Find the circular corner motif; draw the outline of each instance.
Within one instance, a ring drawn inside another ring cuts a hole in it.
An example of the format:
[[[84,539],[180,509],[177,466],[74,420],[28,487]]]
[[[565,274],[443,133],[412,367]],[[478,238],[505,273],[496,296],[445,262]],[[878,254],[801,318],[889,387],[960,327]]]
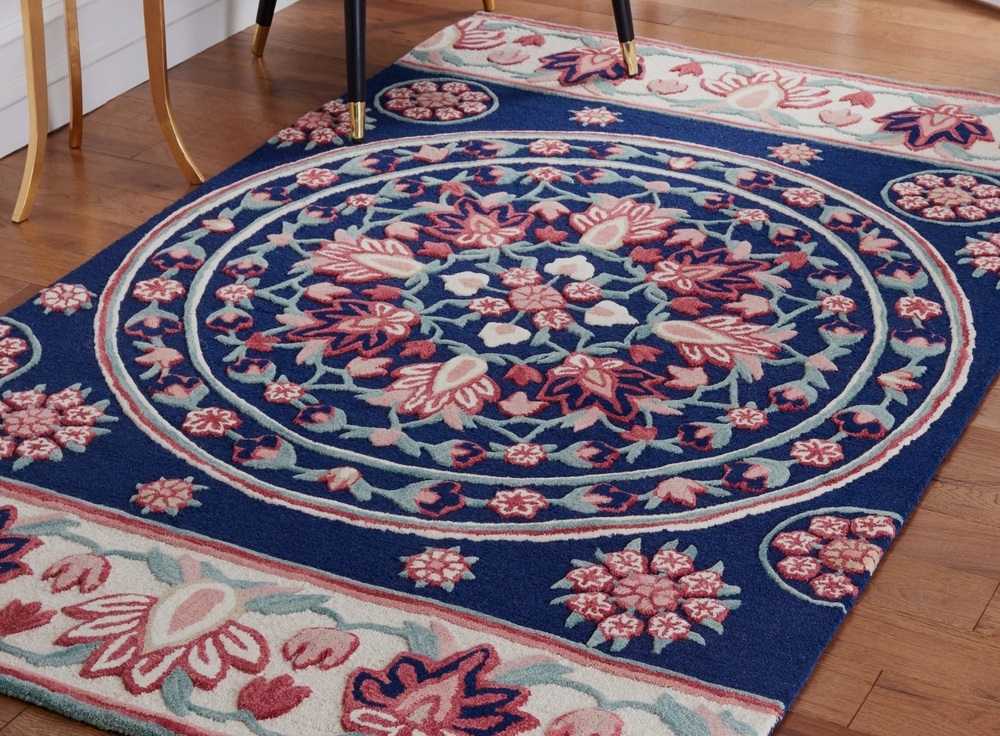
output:
[[[871,576],[903,522],[902,517],[896,513],[851,507],[840,507],[815,510],[791,517],[774,528],[761,542],[758,556],[767,573],[781,588],[798,598],[813,604],[848,610],[844,602],[852,605]]]
[[[479,83],[449,78],[430,78],[409,82],[401,82],[383,89],[375,98],[375,107],[390,117],[407,122],[431,124],[450,124],[460,122],[467,122],[485,117],[499,108],[499,100],[489,88]]]
[[[957,170],[929,170],[914,175],[910,175],[892,180],[882,190],[883,201],[893,210],[913,219],[940,224],[959,225],[984,225],[1000,221],[1000,180],[983,174]]]
[[[930,425],[964,383],[973,337],[967,302],[941,255],[899,220],[825,181],[766,160],[665,140],[580,133],[502,133],[479,139],[461,133],[369,144],[282,165],[207,195],[159,224],[131,251],[98,303],[98,359],[110,384],[148,434],[197,467],[255,497],[354,523],[454,537],[545,539],[704,526],[821,495],[885,462]]]

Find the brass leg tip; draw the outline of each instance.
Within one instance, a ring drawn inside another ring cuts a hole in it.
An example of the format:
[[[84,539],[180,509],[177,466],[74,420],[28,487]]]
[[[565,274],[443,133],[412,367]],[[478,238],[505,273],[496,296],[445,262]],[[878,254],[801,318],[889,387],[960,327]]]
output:
[[[625,65],[628,76],[633,77],[637,76],[639,72],[637,54],[635,40],[624,42],[621,45]]]
[[[495,10],[495,0],[483,0],[483,6],[485,11],[491,12]]]
[[[351,136],[354,141],[358,141],[363,140],[365,133],[365,127],[366,107],[365,102],[349,102],[349,109],[351,132]]]
[[[269,32],[269,26],[265,26],[257,25],[255,30],[251,48],[252,55],[259,57],[263,55]]]

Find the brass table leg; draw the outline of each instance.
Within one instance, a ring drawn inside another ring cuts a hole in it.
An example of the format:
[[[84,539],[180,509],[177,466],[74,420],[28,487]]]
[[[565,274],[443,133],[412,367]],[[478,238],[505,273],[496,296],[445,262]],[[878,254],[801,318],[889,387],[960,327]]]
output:
[[[254,56],[259,57],[263,55],[276,6],[278,0],[260,0],[258,6],[256,21],[256,25],[252,44],[251,51]]]
[[[44,25],[41,0],[21,0],[21,6],[28,93],[29,119],[29,139],[24,174],[12,218],[15,223],[22,222],[28,218],[34,201],[41,176],[47,138],[48,126],[47,84],[44,39]]]
[[[483,4],[484,10],[491,12],[495,10],[495,0],[483,0]]]
[[[154,107],[162,132],[175,161],[190,183],[199,184],[204,183],[204,178],[192,159],[180,137],[174,117],[169,95],[166,54],[164,0],[143,0],[145,31],[151,91]]]
[[[83,113],[82,76],[77,9],[77,0],[64,0],[67,50],[69,65],[71,116],[69,125],[70,135],[69,144],[71,149],[79,149],[82,144],[82,121]]]

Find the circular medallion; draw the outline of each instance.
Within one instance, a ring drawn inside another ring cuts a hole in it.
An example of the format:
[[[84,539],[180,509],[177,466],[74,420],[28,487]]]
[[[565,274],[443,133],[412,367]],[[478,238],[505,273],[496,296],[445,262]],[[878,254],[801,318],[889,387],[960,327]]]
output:
[[[509,133],[479,139],[455,134],[361,146],[302,159],[213,192],[173,214],[137,245],[101,298],[99,352],[107,378],[148,434],[186,459],[253,496],[356,523],[443,536],[553,538],[655,528],[704,526],[822,494],[877,466],[926,429],[963,383],[973,336],[966,303],[944,261],[909,227],[841,188],[768,161],[671,141],[626,137],[612,144],[598,135]]]
[[[435,78],[395,84],[382,90],[375,98],[375,107],[390,117],[408,122],[435,124],[447,124],[470,121],[484,117],[495,111],[499,105],[498,99],[486,86],[473,82],[447,78]]]

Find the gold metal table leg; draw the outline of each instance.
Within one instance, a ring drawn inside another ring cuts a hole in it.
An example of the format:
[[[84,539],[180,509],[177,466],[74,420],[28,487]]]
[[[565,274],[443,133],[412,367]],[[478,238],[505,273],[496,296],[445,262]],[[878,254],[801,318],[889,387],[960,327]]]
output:
[[[12,217],[14,222],[22,222],[28,218],[35,198],[42,171],[48,128],[48,108],[43,16],[41,0],[21,0],[22,19],[28,91],[29,121],[29,138],[26,163],[19,194]]]
[[[491,12],[495,10],[495,0],[483,0],[483,6],[485,10]]]
[[[199,184],[204,182],[203,176],[193,161],[180,136],[173,113],[169,95],[166,54],[164,0],[143,0],[145,31],[151,91],[154,107],[162,132],[175,161],[190,183]]]
[[[70,85],[71,116],[69,125],[70,133],[69,144],[72,149],[80,148],[82,144],[83,116],[82,78],[77,9],[77,0],[64,0],[67,50],[69,65]]]

